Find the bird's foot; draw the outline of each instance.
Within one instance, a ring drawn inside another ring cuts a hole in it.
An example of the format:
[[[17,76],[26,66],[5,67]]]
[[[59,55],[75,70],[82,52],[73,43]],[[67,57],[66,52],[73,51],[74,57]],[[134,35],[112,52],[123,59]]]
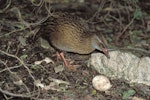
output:
[[[78,67],[79,69],[80,65],[73,65],[72,62],[66,62],[68,61],[64,62],[64,63],[66,67],[69,71],[76,71],[77,69]]]
[[[75,61],[68,62],[65,58],[63,53],[61,53],[59,54],[64,63],[66,67],[69,71],[76,71],[79,66],[80,68],[80,65],[73,65],[71,64]]]

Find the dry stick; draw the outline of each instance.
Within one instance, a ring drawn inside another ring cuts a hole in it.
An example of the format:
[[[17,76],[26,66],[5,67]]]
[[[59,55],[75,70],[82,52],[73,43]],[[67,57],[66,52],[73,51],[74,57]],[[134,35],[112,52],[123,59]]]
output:
[[[127,25],[126,26],[121,33],[121,34],[118,35],[116,39],[117,42],[119,39],[124,33],[133,22],[135,18],[133,17],[130,23]]]
[[[9,69],[10,70],[15,69],[21,67],[21,65],[17,65],[19,66],[15,66],[7,68],[6,68],[0,71],[0,73],[7,71]],[[2,62],[1,60],[0,62]]]
[[[36,4],[36,3],[33,2],[33,0],[31,0],[31,3],[35,6],[41,6],[42,5],[44,1],[42,0],[40,0],[40,2]]]
[[[24,28],[24,29],[13,30],[13,31],[6,33],[8,34],[0,35],[0,37],[1,37],[12,34],[13,33],[22,31],[28,28]]]
[[[51,10],[50,3],[48,6],[45,2],[45,8],[48,14],[47,13],[48,18],[49,16],[53,16],[51,15],[53,14]]]
[[[37,11],[35,7],[33,10],[34,11],[36,11],[35,15],[38,15],[38,13],[42,7],[44,3],[44,1],[42,0],[37,4],[36,5],[33,1],[32,3],[33,5],[38,7]]]
[[[43,19],[37,22],[33,23],[29,23],[25,21],[22,17],[20,10],[16,7],[15,6],[12,10],[13,12],[14,10],[16,14],[17,11],[18,16],[18,20],[23,23],[24,26],[25,24],[26,28],[29,28],[29,30],[31,26],[37,26],[42,24],[40,23],[42,23],[48,19],[50,15],[49,13],[46,17],[46,18]],[[20,63],[22,63],[25,68],[26,68],[29,73],[29,74],[32,78],[34,81],[35,83],[35,80],[31,73],[29,68],[21,61],[21,58],[20,60],[17,56],[13,55],[13,57],[14,57],[18,60],[22,62]],[[38,94],[40,94],[40,90],[39,93]],[[40,95],[36,96],[38,97]],[[39,86],[38,89],[39,91]],[[34,86],[35,86],[35,85],[34,84]],[[34,91],[35,91],[35,90],[34,89]]]
[[[0,87],[0,92],[2,92],[4,94],[17,97],[33,97],[31,95],[29,96],[24,95],[20,94],[16,94],[6,91],[1,88]],[[7,68],[7,69],[10,73],[14,73],[10,70],[10,67],[9,69],[5,62],[1,61],[1,63],[5,65]],[[31,94],[29,90],[25,84],[23,82],[23,87],[24,85],[27,90],[29,94]],[[18,67],[18,66],[17,65],[17,67]],[[5,69],[6,69],[6,68],[5,67]]]
[[[0,52],[6,55],[17,59],[27,70],[29,74],[34,81],[35,83],[35,79],[31,73],[31,71],[25,64],[21,59],[14,55],[8,53],[1,50],[0,51]]]
[[[134,16],[131,21],[124,29],[121,33],[121,36],[133,22],[135,18]]]
[[[123,50],[130,50],[142,52],[148,54],[150,54],[150,51],[142,49],[143,48],[135,48],[129,47],[131,48],[118,48],[108,49],[108,51],[112,51]]]
[[[10,71],[10,74],[14,74],[15,73],[11,71],[7,65],[7,60],[6,62],[2,61],[1,61],[3,65],[5,65],[9,73]],[[30,90],[28,88],[24,83],[23,81],[22,84],[26,89],[29,94],[31,94]],[[18,74],[12,76],[16,78],[17,78],[17,79],[22,81],[20,77],[18,76],[16,75]]]
[[[5,100],[10,100],[15,97],[8,97],[8,95],[4,94],[4,96]]]
[[[114,17],[110,15],[110,10],[108,10],[107,14],[105,14],[104,18],[102,20],[106,26],[111,28],[107,23],[105,20],[107,17],[107,16]],[[109,6],[109,8],[112,8],[113,1],[112,3],[112,0]],[[119,22],[118,19],[116,19],[114,16],[115,20],[117,20]]]
[[[135,48],[129,47],[131,48],[118,48],[121,50],[132,50],[142,52],[148,54],[150,54],[150,51],[142,49],[143,48]]]
[[[16,13],[17,11],[18,16],[18,20],[23,23],[23,26],[24,24],[27,28],[31,28],[29,27],[34,26],[41,25],[41,23],[45,21],[46,19],[47,21],[48,16],[45,18],[37,22],[33,23],[29,23],[25,21],[22,17],[20,10],[16,7],[12,8],[12,10]]]
[[[41,23],[45,21],[45,19],[46,21],[49,16],[47,14],[46,18],[44,18],[41,20],[37,22],[33,23],[26,22],[22,17],[20,10],[16,7],[12,8],[11,11],[13,11],[13,12],[18,14],[18,20],[22,23],[23,23],[24,26],[26,26],[26,28],[31,28],[29,27],[34,26],[41,25]]]
[[[8,95],[14,97],[18,97],[27,98],[31,98],[37,100],[37,98],[32,97],[36,95],[37,94],[34,94],[30,96],[19,94],[12,93],[4,90],[0,87],[0,92],[6,95]]]
[[[102,0],[102,2],[99,7],[98,9],[90,19],[88,19],[88,21],[92,21],[94,18],[95,16],[96,18],[97,14],[99,14],[99,13],[102,9],[104,6],[104,4],[107,2],[104,0]]]
[[[30,29],[31,26],[37,26],[42,24],[40,23],[42,23],[48,19],[49,15],[46,16],[46,18],[44,18],[41,20],[37,22],[33,23],[29,23],[25,21],[24,20],[22,17],[22,16],[19,9],[16,7],[12,8],[11,10],[16,13],[17,11],[18,15],[18,19],[20,22],[21,23],[25,26],[25,28],[16,30],[14,30],[6,34],[2,35],[0,35],[0,37],[2,37],[6,35],[9,35],[13,33],[22,31],[28,29]]]
[[[7,8],[9,8],[9,6],[11,5],[11,0],[7,0],[6,4],[8,5],[4,8],[2,10],[0,10],[0,13],[2,13],[7,10]],[[8,3],[8,4],[7,4]]]
[[[0,87],[0,92],[7,95],[15,97],[21,97],[30,98],[32,96],[30,96],[19,94],[12,93],[4,90]]]
[[[21,59],[16,56],[5,52],[1,50],[0,51],[0,52],[6,55],[17,59],[27,70],[29,74],[32,78],[34,81],[35,83],[35,80],[30,71],[30,70],[24,63]],[[11,96],[20,97],[31,97],[37,95],[35,94],[29,96],[18,94],[11,93],[7,91],[5,91],[0,88],[0,90],[1,92]],[[27,86],[24,84],[24,85],[28,91],[28,89]],[[38,89],[39,91],[39,88]],[[30,92],[29,91],[29,93],[30,93]]]
[[[23,83],[23,84],[26,89],[28,91],[28,93],[30,93],[31,94],[30,90],[28,89],[28,87]],[[40,90],[39,87],[37,87],[38,89],[39,90],[37,97],[39,96],[40,93]],[[8,45],[7,50],[8,51],[10,44]],[[23,65],[23,60],[20,66]],[[25,68],[29,68],[24,64],[25,65]],[[30,69],[27,69],[28,70],[28,73],[30,71]],[[17,56],[13,55],[12,56],[17,57],[19,59]],[[32,75],[31,73],[29,73],[31,77]],[[35,83],[34,77],[31,78],[34,80]],[[35,85],[34,85],[34,91],[35,91]],[[5,66],[8,66],[3,63]],[[10,71],[10,69],[6,69]],[[21,59],[20,59],[21,62]],[[3,52],[4,52],[4,51]],[[5,52],[6,53],[6,52]],[[7,53],[8,54],[8,53]],[[11,55],[11,54],[10,54]],[[8,68],[8,67],[7,67]]]
[[[126,26],[123,30],[119,36],[118,34],[116,41],[120,40],[119,39],[124,33],[127,29],[133,22],[135,18],[134,16],[128,25],[126,25]],[[137,4],[133,1],[132,3],[135,3],[135,5]],[[128,14],[130,15],[129,12]],[[130,3],[129,2],[129,4],[130,4]],[[137,10],[137,7],[136,8]],[[128,11],[128,10],[127,9],[127,11]],[[129,20],[129,19],[128,18],[128,20]]]
[[[110,15],[110,11],[107,12],[107,13],[102,20],[102,21],[105,25],[111,29],[112,27],[108,25],[106,21],[105,20],[107,17],[108,16]]]

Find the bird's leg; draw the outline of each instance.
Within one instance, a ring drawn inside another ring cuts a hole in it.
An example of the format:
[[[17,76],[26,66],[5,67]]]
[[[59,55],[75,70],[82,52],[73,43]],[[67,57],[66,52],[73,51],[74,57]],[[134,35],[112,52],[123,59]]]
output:
[[[57,51],[56,54],[57,60],[58,62],[61,58],[62,60],[60,53]]]
[[[69,70],[76,71],[76,69],[80,66],[78,65],[71,65],[71,63],[66,60],[64,56],[64,53],[62,52],[59,54],[65,65]]]
[[[56,61],[58,62],[59,60],[63,60],[62,59],[59,52],[57,50],[56,54],[51,55],[54,57],[56,57]]]

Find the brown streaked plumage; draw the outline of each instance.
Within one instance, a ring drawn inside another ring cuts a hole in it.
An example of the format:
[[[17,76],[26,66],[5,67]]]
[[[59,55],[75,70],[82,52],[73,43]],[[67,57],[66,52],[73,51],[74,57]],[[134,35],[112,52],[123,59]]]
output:
[[[109,54],[105,46],[96,34],[94,34],[90,33],[87,23],[82,19],[77,17],[75,17],[65,14],[57,13],[57,14],[50,17],[44,22],[41,29],[43,33],[49,41],[53,47],[54,47],[59,50],[64,51],[76,53],[81,54],[88,54],[92,52],[96,49],[102,52],[109,58]],[[67,67],[72,66],[74,65],[67,64],[69,63],[65,60],[63,55],[62,54],[60,55],[62,59]]]

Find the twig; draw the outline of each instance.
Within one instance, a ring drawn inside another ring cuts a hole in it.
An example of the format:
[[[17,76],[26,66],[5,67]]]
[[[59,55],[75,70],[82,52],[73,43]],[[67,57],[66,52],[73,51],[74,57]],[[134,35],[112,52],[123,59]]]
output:
[[[25,64],[21,59],[14,55],[8,53],[1,50],[0,51],[0,52],[6,55],[14,58],[18,60],[27,70],[32,79],[35,81],[35,79],[31,73],[31,71]]]
[[[7,10],[7,8],[11,5],[11,0],[7,0],[6,4],[8,5],[4,8],[2,10],[0,10],[0,13],[2,13]],[[8,3],[8,4],[7,3]]]
[[[36,3],[33,2],[33,0],[31,0],[31,3],[35,6],[42,6],[42,5],[44,1],[42,0],[40,0],[40,2],[36,4]]]
[[[9,69],[10,70],[15,69],[21,67],[21,65],[17,65],[19,66],[15,66],[7,68],[6,68],[0,71],[0,73],[7,71]]]
[[[129,24],[125,27],[121,33],[121,35],[124,33],[133,22],[135,18],[136,17],[133,17]]]
[[[129,47],[131,48],[120,48],[120,50],[130,50],[139,51],[150,55],[150,51],[145,50],[141,48],[133,48]]]
[[[7,95],[15,97],[29,97],[27,98],[32,97],[32,95],[28,96],[20,94],[16,94],[6,91],[1,88],[0,87],[0,92],[1,92],[6,95],[4,95],[6,99],[7,98],[6,94]],[[8,67],[5,62],[1,61],[1,63],[2,63],[6,66],[8,71],[11,73],[13,73],[10,69],[12,68],[8,68]],[[24,85],[27,90],[30,95],[31,93],[28,88],[24,83],[22,83],[23,87]],[[17,67],[18,67],[18,66],[17,65]],[[4,71],[4,70],[3,69],[3,71]]]
[[[28,28],[24,28],[24,29],[13,30],[13,31],[6,33],[8,34],[0,35],[0,37],[1,37],[12,34],[13,33],[22,31]]]
[[[36,95],[37,94],[32,94],[31,93],[27,86],[23,83],[22,82],[23,87],[24,85],[27,90],[29,94],[31,94],[30,96],[23,95],[19,94],[16,94],[5,91],[0,88],[0,91],[5,94],[12,96],[19,97],[24,97],[28,98]],[[0,52],[8,56],[15,58],[19,61],[20,61],[21,65],[20,66],[23,65],[27,70],[29,74],[32,78],[34,81],[35,83],[35,80],[30,71],[30,70],[24,63],[21,59],[16,56],[5,52],[1,50],[0,51]],[[5,70],[9,70],[9,71],[14,68],[19,67],[19,66],[13,66],[15,67],[8,68],[8,67],[1,71],[2,72],[7,71]],[[2,60],[1,62],[6,66],[7,66]],[[38,90],[39,92],[39,87]],[[33,91],[33,93],[34,93],[34,92]],[[39,96],[39,93],[38,94]]]
[[[7,60],[6,62],[2,61],[1,62],[6,66],[7,70],[11,73],[10,74],[14,75],[11,77],[13,77],[19,81],[20,79],[22,81],[22,85],[25,87],[28,93],[28,94],[32,94],[31,93],[27,86],[26,87],[26,83],[25,85],[24,83],[21,79],[17,74],[13,74],[15,73],[11,71],[11,70],[7,65]]]
[[[129,24],[127,25],[126,26],[121,33],[117,36],[116,41],[117,44],[118,42],[118,41],[120,38],[129,27],[133,22],[135,18],[133,17]]]
[[[0,92],[7,95],[15,97],[19,97],[30,98],[35,95],[34,93],[32,96],[30,96],[19,94],[12,93],[5,90],[3,90],[0,86]]]
[[[90,19],[88,19],[88,21],[92,21],[94,18],[94,17],[98,16],[99,12],[101,11],[104,6],[106,2],[107,1],[103,0],[102,1],[100,4],[99,8],[98,9]]]
[[[39,25],[46,20],[48,20],[46,19],[50,16],[48,16],[45,18],[37,22],[33,23],[26,22],[22,17],[20,10],[16,7],[14,7],[9,11],[13,11],[13,12],[18,14],[18,20],[22,23],[23,23],[24,26],[26,26],[26,28],[30,28],[31,26],[35,26]]]
[[[150,51],[142,49],[143,48],[133,48],[129,47],[131,48],[118,48],[108,49],[108,51],[112,51],[121,50],[132,50],[142,52],[147,54],[150,55]]]

